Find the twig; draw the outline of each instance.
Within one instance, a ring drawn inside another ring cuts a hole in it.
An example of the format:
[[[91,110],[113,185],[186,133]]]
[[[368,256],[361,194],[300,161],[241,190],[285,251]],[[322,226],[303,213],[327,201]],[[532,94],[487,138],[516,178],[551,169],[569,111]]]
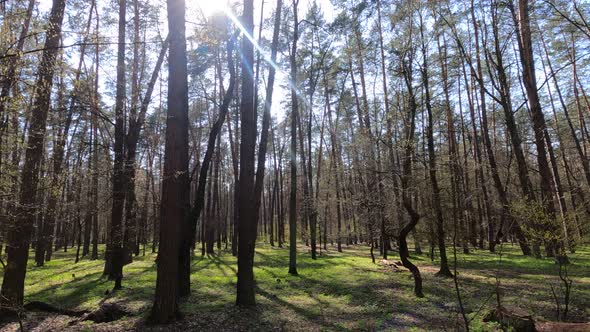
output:
[[[556,314],[557,318],[556,318],[559,322],[560,318],[560,304],[558,299],[554,288],[553,285],[550,285],[552,292],[556,305]]]

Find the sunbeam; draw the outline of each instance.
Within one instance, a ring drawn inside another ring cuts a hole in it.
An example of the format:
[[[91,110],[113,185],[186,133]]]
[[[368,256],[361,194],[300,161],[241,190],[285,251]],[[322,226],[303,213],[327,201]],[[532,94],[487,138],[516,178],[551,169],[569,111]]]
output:
[[[273,61],[270,56],[256,41],[253,36],[249,33],[230,9],[227,6],[219,9],[233,22],[247,39],[252,43],[255,48],[261,55],[264,60],[271,66],[281,75],[285,77],[290,77],[278,64]],[[293,89],[300,98],[301,101],[308,107],[308,101],[303,97],[303,93],[299,90],[292,80],[292,77],[286,81],[290,88]]]

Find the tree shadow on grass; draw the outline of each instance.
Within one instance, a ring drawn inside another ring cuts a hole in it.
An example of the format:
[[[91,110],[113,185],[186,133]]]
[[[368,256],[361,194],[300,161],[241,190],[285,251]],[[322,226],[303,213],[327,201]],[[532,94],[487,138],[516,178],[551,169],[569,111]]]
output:
[[[224,266],[231,270],[234,274],[234,275],[238,273],[236,267],[231,265],[227,262],[216,255],[211,255],[209,258],[215,265],[219,270],[221,270],[224,275],[224,276],[228,277],[227,273],[224,268],[221,267]]]
[[[322,268],[330,266],[342,265],[351,267],[358,266],[346,260],[352,256],[348,255],[324,255],[313,261],[308,254],[298,254],[297,269],[313,269]],[[261,258],[259,260],[255,260],[254,267],[264,266],[273,268],[278,267],[288,267],[288,256],[272,256],[266,253],[260,251],[256,251],[256,256]]]
[[[264,310],[263,306],[249,307],[239,307],[233,304],[227,304],[223,306],[217,306],[198,311],[187,311],[183,312],[183,318],[178,321],[165,325],[152,325],[148,324],[146,317],[137,321],[133,327],[133,330],[140,331],[267,331],[276,330],[276,326],[271,322],[265,319]],[[204,294],[196,294],[200,297]]]
[[[93,297],[100,297],[103,293],[105,284],[110,283],[107,279],[102,277],[102,272],[97,272],[74,278],[68,281],[53,285],[33,293],[27,294],[27,299],[32,300],[39,300],[45,302],[64,308],[75,308],[84,303]]]
[[[325,320],[322,314],[318,315],[318,314],[310,310],[297,306],[282,299],[275,295],[264,290],[259,287],[256,288],[256,293],[264,297],[278,306],[290,309],[307,320],[312,322],[320,326],[324,329],[337,330],[343,330],[343,328],[331,322]],[[316,298],[313,299],[317,302],[321,304]]]
[[[212,263],[213,265],[213,261],[203,256],[198,256],[200,257],[195,259],[194,256],[191,263],[191,274],[199,271],[207,269]]]

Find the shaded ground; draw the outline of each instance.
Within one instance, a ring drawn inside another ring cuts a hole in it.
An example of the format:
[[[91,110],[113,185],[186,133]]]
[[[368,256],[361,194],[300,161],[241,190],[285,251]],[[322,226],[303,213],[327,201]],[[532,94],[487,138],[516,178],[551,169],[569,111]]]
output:
[[[368,247],[352,246],[339,253],[332,247],[313,262],[306,247],[299,247],[298,266],[299,276],[288,276],[288,249],[273,248],[260,242],[255,261],[258,306],[254,309],[235,308],[236,260],[229,252],[224,251],[212,256],[194,256],[192,272],[192,295],[182,302],[181,309],[186,318],[176,324],[168,326],[145,326],[144,319],[150,307],[155,285],[156,271],[153,254],[136,257],[135,262],[125,267],[124,290],[104,295],[114,284],[101,278],[103,262],[85,260],[73,264],[73,251],[55,253],[55,259],[38,269],[31,260],[27,275],[26,300],[44,301],[68,309],[95,309],[101,300],[120,303],[136,314],[112,323],[94,324],[87,322],[68,325],[75,319],[63,316],[32,313],[22,320],[26,330],[95,331],[149,330],[156,331],[273,331],[332,331],[365,330],[413,331],[456,330],[459,325],[458,309],[453,280],[435,277],[437,262],[424,255],[412,257],[423,273],[425,298],[419,299],[412,296],[413,281],[406,270],[397,271],[391,266],[371,263]],[[495,304],[494,290],[497,275],[500,279],[503,305],[513,305],[527,310],[533,315],[549,320],[555,320],[555,306],[551,289],[551,284],[558,289],[557,267],[551,259],[538,260],[520,255],[516,247],[505,244],[500,255],[478,250],[470,255],[458,254],[458,266],[462,296],[474,330],[495,330],[494,325],[485,325],[480,322],[484,311]],[[570,257],[569,273],[574,282],[569,316],[572,321],[589,321],[590,315],[590,247],[583,247]],[[1,331],[17,331],[20,325],[16,322],[2,327]],[[391,258],[398,260],[394,252]]]

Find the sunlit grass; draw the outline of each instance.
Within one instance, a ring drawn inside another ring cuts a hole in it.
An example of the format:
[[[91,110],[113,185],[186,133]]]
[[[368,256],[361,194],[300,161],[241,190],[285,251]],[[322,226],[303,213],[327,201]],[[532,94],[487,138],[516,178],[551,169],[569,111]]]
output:
[[[394,272],[391,267],[372,264],[367,246],[352,246],[339,253],[333,247],[313,261],[306,246],[299,246],[298,266],[299,276],[288,275],[288,249],[273,248],[260,242],[256,251],[255,268],[258,307],[254,309],[239,309],[234,306],[237,262],[230,252],[222,251],[210,256],[195,256],[192,263],[192,295],[183,300],[180,308],[187,318],[178,326],[202,330],[265,330],[275,328],[290,330],[434,330],[453,329],[458,320],[457,301],[452,279],[441,279],[434,276],[437,269],[437,260],[433,262],[425,255],[411,257],[422,269],[426,298],[417,300],[412,293],[413,281],[407,271]],[[106,297],[111,301],[120,301],[135,313],[134,317],[126,318],[122,324],[127,327],[140,324],[148,311],[152,301],[156,279],[155,254],[135,257],[134,262],[124,268],[123,290],[111,293],[113,283],[102,277],[103,260],[92,261],[85,258],[74,264],[74,251],[56,252],[52,261],[39,269],[31,259],[26,281],[26,301],[37,300],[72,309],[93,309]],[[554,319],[554,305],[550,285],[559,288],[558,267],[551,259],[537,259],[520,255],[517,246],[506,245],[495,254],[484,251],[474,251],[471,255],[458,254],[458,269],[463,299],[468,313],[475,318],[474,327],[485,330],[487,325],[478,322],[486,308],[491,308],[495,303],[494,289],[498,276],[503,304],[518,306],[546,319]],[[570,316],[577,320],[587,320],[590,314],[587,304],[590,300],[590,248],[583,247],[570,257],[569,274],[574,281]],[[394,251],[389,260],[398,260]]]

